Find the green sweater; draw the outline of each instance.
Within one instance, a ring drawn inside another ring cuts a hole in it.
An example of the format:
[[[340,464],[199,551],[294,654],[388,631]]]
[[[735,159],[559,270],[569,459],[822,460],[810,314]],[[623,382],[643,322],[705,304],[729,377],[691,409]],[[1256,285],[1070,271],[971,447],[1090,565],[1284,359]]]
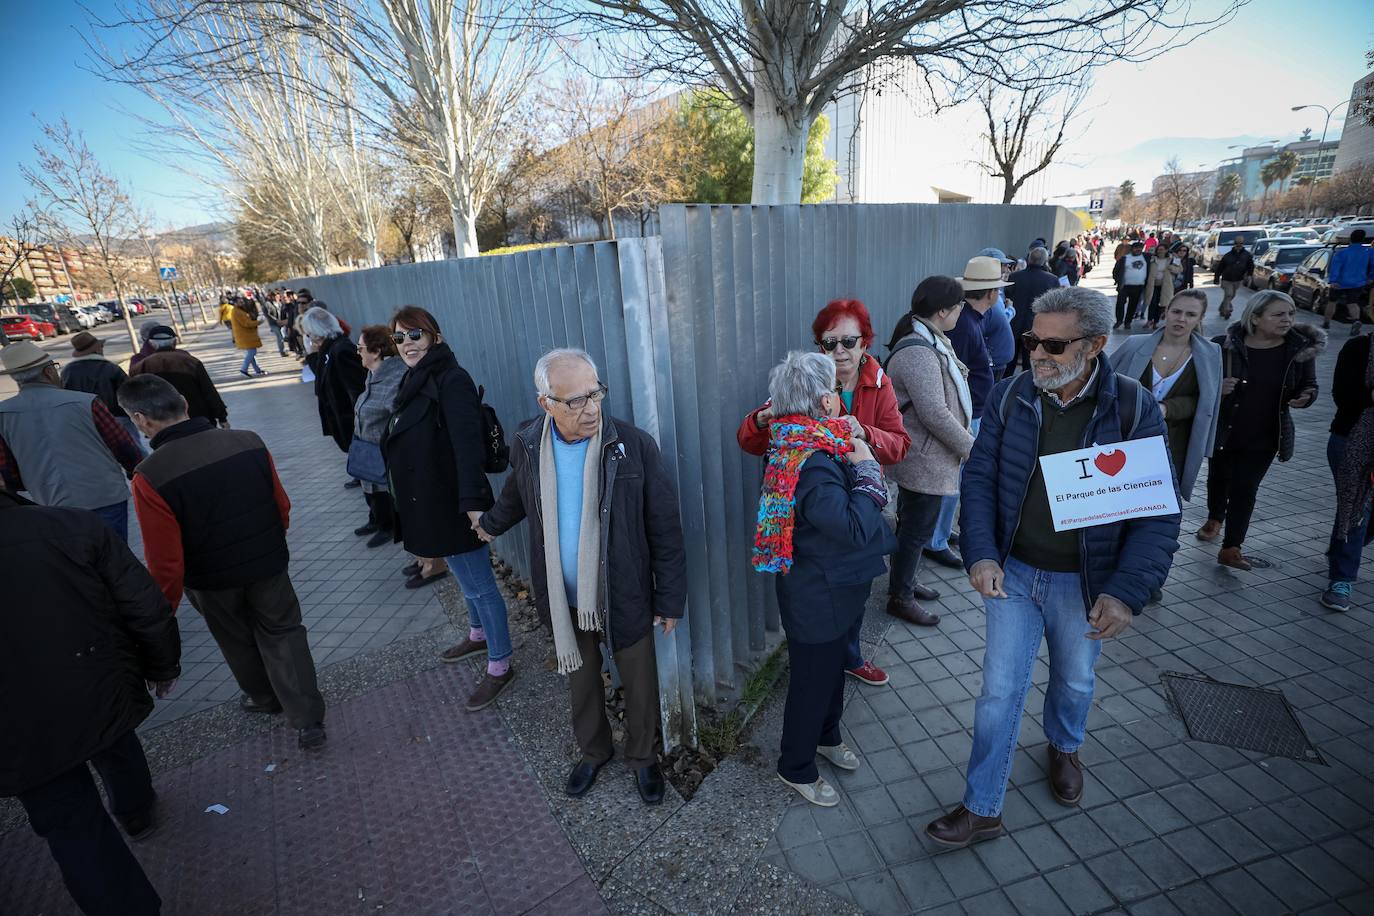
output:
[[[1055,532],[1043,473],[1037,460],[1021,512],[1020,520],[1010,554],[1022,562],[1041,570],[1056,572],[1080,572],[1079,531]],[[1043,456],[1083,448],[1082,436],[1096,409],[1096,386],[1094,382],[1093,389],[1063,409],[1045,393],[1040,396],[1041,418],[1038,455]]]

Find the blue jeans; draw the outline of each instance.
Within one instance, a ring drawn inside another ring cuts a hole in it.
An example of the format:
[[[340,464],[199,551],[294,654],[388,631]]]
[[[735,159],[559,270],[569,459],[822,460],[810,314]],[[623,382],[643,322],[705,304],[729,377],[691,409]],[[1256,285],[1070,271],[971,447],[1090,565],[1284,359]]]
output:
[[[270,322],[270,327],[275,338],[280,355],[284,357],[286,353],[285,338],[286,333],[285,329],[274,322]]]
[[[976,702],[974,734],[968,767],[964,806],[976,815],[993,818],[1001,812],[1017,743],[1023,710],[1042,636],[1048,642],[1050,675],[1043,711],[1044,729],[1048,742],[1063,753],[1077,752],[1083,742],[1095,684],[1094,665],[1101,650],[1101,642],[1085,638],[1090,629],[1078,573],[1043,572],[1013,558],[1007,558],[1003,588],[1007,598],[985,599],[986,633],[982,691]]]
[[[1370,525],[1370,513],[1368,509],[1357,524],[1347,534],[1344,540],[1340,539],[1341,532],[1337,531],[1334,524],[1327,553],[1330,580],[1335,581],[1357,582],[1363,548],[1374,541],[1374,529]],[[1347,437],[1331,433],[1327,448],[1328,463],[1334,477],[1345,452]]]
[[[490,562],[488,548],[484,546],[476,550],[446,557],[445,561],[458,582],[468,608],[471,626],[481,628],[486,634],[489,661],[499,661],[510,656],[513,650],[510,639],[506,604],[497,584]]]
[[[126,501],[91,510],[97,515],[127,544],[128,538],[128,503],[126,499]]]
[[[959,494],[953,494],[942,498],[941,506],[935,529],[930,539],[928,546],[930,550],[939,551],[948,548],[949,541],[958,512]],[[976,438],[980,424],[980,418],[974,418],[971,423],[971,430]]]
[[[260,375],[262,371],[256,360],[256,356],[257,348],[246,348],[244,357],[240,372],[246,374],[249,370],[250,365]]]

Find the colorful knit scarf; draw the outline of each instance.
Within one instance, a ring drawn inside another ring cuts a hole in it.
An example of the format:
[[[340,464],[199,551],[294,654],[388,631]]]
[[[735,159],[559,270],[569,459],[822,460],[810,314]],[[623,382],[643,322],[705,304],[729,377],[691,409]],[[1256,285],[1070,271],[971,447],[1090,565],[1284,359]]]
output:
[[[819,419],[798,415],[774,418],[769,424],[770,434],[768,457],[761,493],[752,562],[755,569],[762,572],[787,574],[792,564],[793,531],[795,522],[795,493],[802,466],[813,453],[821,451],[836,457],[853,450],[848,422],[841,419]]]

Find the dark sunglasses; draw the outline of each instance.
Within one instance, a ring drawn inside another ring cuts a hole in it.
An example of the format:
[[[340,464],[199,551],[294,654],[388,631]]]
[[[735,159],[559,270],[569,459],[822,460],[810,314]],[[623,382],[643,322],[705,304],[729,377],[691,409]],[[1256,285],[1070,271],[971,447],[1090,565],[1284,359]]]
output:
[[[1053,338],[1043,339],[1031,332],[1027,332],[1021,335],[1022,343],[1028,353],[1033,353],[1037,347],[1043,347],[1046,352],[1051,355],[1062,355],[1070,344],[1081,340],[1090,339],[1088,335],[1081,336],[1066,340]]]
[[[401,344],[406,340],[417,341],[421,340],[426,333],[423,329],[413,328],[402,331],[396,331],[392,333],[391,338],[397,344]]]
[[[862,342],[862,337],[858,336],[848,336],[840,338],[828,338],[822,339],[819,343],[822,349],[828,352],[833,352],[837,346],[841,346],[847,350],[853,350]]]

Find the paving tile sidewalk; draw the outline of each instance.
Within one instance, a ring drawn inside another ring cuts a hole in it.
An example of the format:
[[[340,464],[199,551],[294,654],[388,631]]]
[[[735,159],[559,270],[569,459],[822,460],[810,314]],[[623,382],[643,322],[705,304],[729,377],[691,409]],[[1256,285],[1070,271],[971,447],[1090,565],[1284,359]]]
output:
[[[1076,809],[1057,805],[1048,789],[1041,711],[1048,674],[1043,650],[1036,667],[1004,811],[1008,836],[953,852],[938,850],[922,833],[926,823],[961,800],[983,660],[984,609],[961,575],[939,569],[942,624],[932,631],[893,624],[874,660],[892,677],[889,688],[854,688],[843,723],[865,766],[853,775],[824,768],[842,789],[842,805],[823,811],[798,800],[786,812],[763,858],[868,912],[1185,913],[1374,912],[1374,601],[1368,584],[1358,586],[1355,608],[1346,615],[1325,610],[1316,600],[1326,582],[1324,553],[1334,511],[1333,488],[1325,460],[1332,369],[1349,327],[1338,325],[1317,368],[1322,392],[1315,407],[1297,413],[1297,455],[1291,463],[1275,464],[1263,486],[1246,550],[1272,560],[1274,568],[1241,575],[1216,566],[1216,545],[1198,545],[1192,534],[1206,516],[1204,483],[1184,512],[1182,543],[1161,604],[1148,608],[1126,637],[1105,645],[1083,759],[1089,771],[1085,799]],[[1220,681],[1282,689],[1328,767],[1192,741],[1164,698],[1158,675],[1165,671],[1200,672]],[[1213,316],[1207,332],[1220,334],[1225,322]],[[1220,291],[1207,288],[1214,307]]]
[[[155,836],[131,846],[162,896],[166,914],[424,913],[571,914],[607,912],[596,887],[550,810],[511,733],[494,710],[472,715],[461,710],[468,683],[448,669],[431,669],[331,707],[329,745],[317,754],[298,751],[293,730],[278,727],[156,776],[161,824]],[[26,828],[0,835],[0,911],[19,914],[74,912],[45,844]],[[223,815],[205,811],[218,803],[229,809]]]

